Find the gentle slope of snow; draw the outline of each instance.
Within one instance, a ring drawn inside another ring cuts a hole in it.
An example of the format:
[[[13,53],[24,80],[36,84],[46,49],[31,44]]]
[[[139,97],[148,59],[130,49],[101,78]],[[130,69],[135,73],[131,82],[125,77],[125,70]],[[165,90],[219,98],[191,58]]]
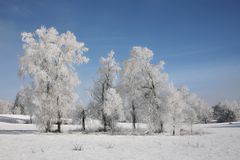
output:
[[[0,125],[0,160],[56,160],[79,160],[83,159],[94,160],[135,160],[190,160],[237,160],[240,156],[240,142],[240,123],[226,124],[218,124],[196,125],[194,126],[195,130],[201,129],[206,134],[198,135],[173,136],[159,135],[144,136],[118,135],[105,135],[100,133],[96,134],[84,134],[77,132],[57,134],[51,133],[41,133],[36,129],[35,125],[29,124],[16,124],[1,122]],[[64,126],[64,130],[80,128],[79,126],[70,125],[68,126]],[[81,146],[82,150],[80,151],[75,151],[73,146]],[[126,127],[130,127],[129,123]]]

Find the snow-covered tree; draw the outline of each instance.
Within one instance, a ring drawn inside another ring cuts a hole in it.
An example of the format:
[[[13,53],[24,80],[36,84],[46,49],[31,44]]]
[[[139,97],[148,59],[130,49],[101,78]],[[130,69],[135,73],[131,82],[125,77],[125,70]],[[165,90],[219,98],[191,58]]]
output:
[[[5,100],[0,100],[0,114],[9,114],[13,112],[13,109],[12,111],[13,107],[13,102]]]
[[[107,121],[111,130],[114,131],[115,127],[116,120],[117,120],[121,117],[123,112],[122,107],[122,101],[121,96],[115,91],[117,90],[113,88],[109,88],[106,92],[105,99],[103,106],[103,111],[106,116]]]
[[[125,114],[129,116],[132,122],[134,130],[136,127],[136,123],[138,119],[141,114],[139,113],[143,102],[142,95],[143,94],[140,89],[144,82],[143,76],[143,72],[142,71],[149,65],[153,55],[152,51],[147,48],[139,47],[133,47],[130,53],[130,58],[127,60],[123,62],[123,69],[121,73],[121,80],[119,88],[120,88],[121,94],[124,99],[124,106]]]
[[[217,120],[218,123],[227,122],[231,122],[236,121],[236,117],[235,113],[224,104],[220,103],[216,104],[218,105],[213,106],[213,117],[216,121]]]
[[[156,132],[163,132],[163,124],[167,117],[166,96],[165,91],[168,84],[168,75],[163,72],[164,61],[160,61],[158,65],[150,64],[154,54],[151,50],[145,47],[141,47],[137,46],[138,47],[133,47],[130,53],[130,58],[124,62],[123,70],[121,76],[121,82],[120,86],[122,94],[124,98],[125,105],[125,112],[131,113],[133,125],[133,128],[135,128],[136,118],[141,119],[141,121],[148,122],[150,129]]]
[[[226,100],[222,102],[221,102],[211,108],[213,108],[213,118],[217,120],[219,122],[230,122],[235,121],[240,119],[240,102],[235,100],[232,101]]]
[[[197,115],[197,117],[200,123],[208,123],[212,118],[212,112],[213,112],[211,107],[209,107],[209,106],[203,99],[199,98],[198,102],[198,106],[195,110]]]
[[[85,106],[84,108],[84,105],[80,102],[78,102],[75,106],[74,110],[72,111],[73,113],[73,117],[72,115],[73,121],[74,123],[81,124],[82,126],[82,130],[85,131],[86,129],[86,124],[85,126],[87,111]]]
[[[186,120],[187,119],[191,121],[188,123],[192,124],[192,122],[200,122],[207,123],[207,122],[211,117],[211,110],[207,103],[204,101],[199,97],[195,94],[191,92],[190,91],[186,86],[183,86],[179,88],[180,93],[181,92],[184,102],[185,100],[186,105],[184,110],[187,111],[184,113],[189,113],[185,115]],[[193,113],[194,112],[196,113]]]
[[[36,112],[36,119],[38,126],[46,131],[50,131],[53,123],[57,122],[58,126],[58,130],[60,133],[61,120],[66,110],[73,105],[74,101],[76,97],[75,88],[80,82],[78,77],[74,69],[74,64],[88,63],[88,59],[82,54],[88,50],[82,42],[78,42],[74,34],[69,31],[65,33],[59,34],[55,28],[48,28],[42,27],[38,29],[33,33],[29,33],[23,32],[22,37],[24,53],[20,60],[20,75],[23,77],[28,76],[32,79],[33,93],[32,97],[33,97],[32,101],[35,105],[37,107]]]
[[[167,94],[168,114],[169,121],[168,122],[172,128],[172,135],[175,135],[177,131],[178,130],[179,130],[181,126],[184,122],[184,117],[183,110],[186,105],[183,99],[180,91],[171,83],[170,82]]]
[[[104,112],[104,106],[106,98],[106,91],[114,86],[114,81],[116,80],[118,72],[120,71],[120,68],[118,64],[115,60],[113,51],[111,51],[106,58],[102,57],[100,60],[100,65],[101,65],[98,71],[98,78],[95,82],[94,87],[91,91],[90,113],[91,113],[96,116],[95,118],[101,119],[102,122],[104,127],[104,131],[108,130],[107,129],[107,120],[106,115]]]
[[[193,132],[193,125],[195,122],[197,118],[196,112],[195,111],[191,106],[187,105],[186,105],[183,111],[184,117],[185,122],[189,124],[190,126],[190,131],[192,135]]]
[[[19,91],[16,96],[12,110],[14,115],[15,113],[16,115],[16,113],[24,115],[25,114],[25,110],[24,105],[22,101],[22,97],[20,93],[22,92],[20,91]]]
[[[123,69],[121,75],[121,83],[119,88],[121,89],[121,94],[124,99],[124,106],[126,115],[130,115],[132,122],[134,130],[136,127],[135,123],[136,125],[137,120],[139,115],[141,114],[137,112],[140,112],[140,107],[142,102],[141,91],[140,89],[142,85],[143,81],[143,77],[142,70],[144,70],[145,66],[149,65],[150,60],[151,60],[153,55],[152,51],[147,48],[137,47],[133,47],[130,53],[130,58],[127,60],[123,62]]]
[[[235,116],[236,116],[236,120],[240,120],[240,101],[233,100],[233,101],[226,100],[222,102],[221,101],[221,105],[226,107],[228,109],[234,112]]]
[[[166,102],[167,104],[166,97],[166,91],[168,84],[168,76],[167,74],[163,72],[163,68],[164,62],[160,60],[159,64],[155,65],[151,64],[145,68],[145,71],[143,71],[144,79],[144,85],[140,88],[143,90],[144,94],[144,98],[146,101],[146,105],[148,106],[147,111],[148,116],[147,117],[151,127],[152,126],[153,126],[154,132],[163,132],[164,128],[164,122],[166,121],[167,113],[167,107]]]
[[[32,118],[34,114],[36,107],[32,100],[33,100],[32,96],[33,94],[33,90],[32,86],[28,85],[27,85],[18,92],[17,97],[15,101],[15,102],[14,106],[16,107],[20,107],[21,113],[22,114],[28,114],[30,117],[30,123],[32,123]]]
[[[192,135],[193,129],[193,125],[197,120],[196,109],[198,106],[198,98],[195,94],[191,93],[189,89],[185,86],[183,86],[178,89],[178,91],[179,91],[181,95],[185,105],[183,109],[184,121],[186,123],[190,125],[190,130]]]

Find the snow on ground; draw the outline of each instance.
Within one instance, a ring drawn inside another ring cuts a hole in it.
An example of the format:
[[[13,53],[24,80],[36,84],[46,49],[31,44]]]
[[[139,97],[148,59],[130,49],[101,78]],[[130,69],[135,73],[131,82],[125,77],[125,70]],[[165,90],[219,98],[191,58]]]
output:
[[[227,124],[229,123],[219,124],[195,125],[195,130],[201,130],[207,133],[200,135],[193,135],[177,136],[155,135],[140,136],[128,135],[112,135],[97,133],[84,134],[79,132],[66,132],[67,130],[76,129],[80,129],[80,126],[66,125],[64,127],[65,132],[61,134],[47,133],[40,133],[34,125],[30,124],[17,124],[2,122],[0,122],[0,160],[82,160],[133,160],[190,160],[236,160],[240,158],[240,123]],[[126,127],[131,127],[131,124],[127,124]],[[119,124],[123,126],[125,124]]]

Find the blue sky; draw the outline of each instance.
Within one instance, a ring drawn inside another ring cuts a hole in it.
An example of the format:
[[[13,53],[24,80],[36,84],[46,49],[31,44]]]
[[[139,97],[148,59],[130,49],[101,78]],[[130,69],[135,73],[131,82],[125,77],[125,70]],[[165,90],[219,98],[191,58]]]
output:
[[[177,86],[182,85],[186,85],[194,92],[207,100],[211,105],[225,99],[236,99],[240,100],[240,1],[236,0],[185,0],[181,1],[177,0],[106,0],[82,0],[49,1],[43,0],[39,1],[15,0],[10,1],[0,0],[0,99],[4,99],[13,100],[17,92],[24,83],[18,76],[18,61],[23,52],[20,33],[24,31],[31,32],[43,25],[47,27],[54,27],[60,32],[64,32],[68,30],[74,32],[78,40],[84,42],[90,50],[86,54],[90,59],[89,64],[77,66],[77,71],[82,82],[78,90],[79,93],[84,102],[87,103],[87,96],[86,91],[92,84],[92,80],[95,76],[100,56],[105,56],[112,48],[116,53],[116,59],[120,62],[128,57],[131,47],[136,45],[145,46],[153,50],[155,52],[153,63],[157,63],[161,59],[166,61],[165,71],[169,74],[170,78]]]

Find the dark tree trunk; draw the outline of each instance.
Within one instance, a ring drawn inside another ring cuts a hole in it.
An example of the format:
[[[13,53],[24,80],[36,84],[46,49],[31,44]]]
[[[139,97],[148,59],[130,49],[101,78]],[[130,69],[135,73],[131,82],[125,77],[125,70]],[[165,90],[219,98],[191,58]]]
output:
[[[133,129],[136,129],[136,111],[135,106],[133,101],[132,104],[132,123]]]
[[[32,115],[30,115],[30,122],[28,123],[32,124],[33,123],[32,120]]]
[[[85,111],[83,108],[81,115],[82,113],[82,128],[84,132],[85,130],[85,120],[86,116]]]
[[[161,121],[160,126],[160,132],[161,134],[164,130],[163,125],[163,121]]]
[[[58,114],[57,119],[58,117],[57,124],[57,128],[56,132],[62,133],[61,132],[61,123],[62,125],[61,117],[61,113],[62,112],[58,111]]]
[[[25,113],[24,106],[20,104],[20,109],[21,115],[25,115]]]
[[[102,118],[103,128],[104,126],[103,131],[106,132],[107,130],[107,121],[105,113],[104,115],[104,110],[103,109],[101,110],[102,114]],[[104,104],[105,98],[105,83],[106,82],[102,83],[102,104]]]
[[[193,132],[193,123],[191,122],[190,126],[191,124],[191,136]]]
[[[62,117],[61,112],[59,109],[57,112],[57,130],[55,131],[60,133],[61,131],[61,126],[62,122],[61,119]],[[59,105],[59,95],[57,98],[57,105]]]
[[[57,122],[57,132],[59,132],[60,134],[61,130],[61,123],[59,122]]]
[[[175,125],[175,118],[173,118],[173,136],[175,136],[175,130],[176,126]]]
[[[45,132],[51,132],[51,124],[50,120],[48,120],[46,125]],[[46,86],[47,90],[47,96],[48,98],[50,87],[50,83],[48,80],[47,84],[47,88]],[[48,79],[48,77],[46,78]]]
[[[50,121],[48,120],[46,125],[45,132],[50,132],[51,130],[51,128]]]
[[[102,115],[103,127],[104,125],[103,131],[106,132],[107,130],[107,123],[106,114],[105,116],[103,109],[102,111]]]
[[[207,124],[207,118],[204,119],[205,124]]]

